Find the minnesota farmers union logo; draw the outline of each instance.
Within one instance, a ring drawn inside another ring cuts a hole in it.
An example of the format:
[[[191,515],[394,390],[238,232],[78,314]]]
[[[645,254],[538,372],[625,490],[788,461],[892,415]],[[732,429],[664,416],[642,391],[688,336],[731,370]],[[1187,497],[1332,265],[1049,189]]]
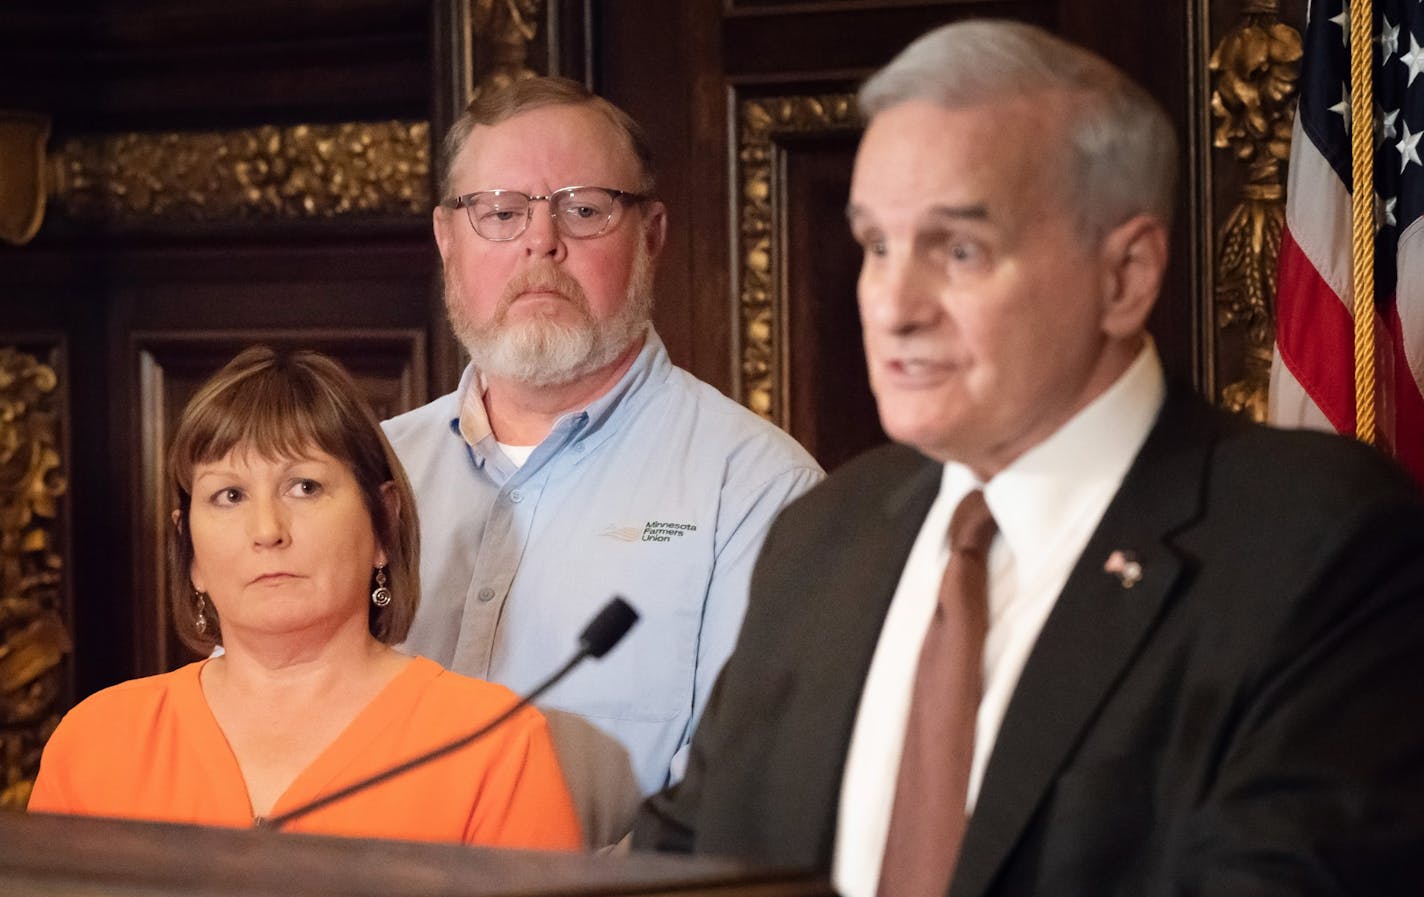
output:
[[[611,524],[603,531],[602,535],[624,542],[669,542],[682,537],[689,533],[697,531],[697,525],[690,523],[679,523],[667,521],[654,520],[647,522],[641,526],[619,526]]]

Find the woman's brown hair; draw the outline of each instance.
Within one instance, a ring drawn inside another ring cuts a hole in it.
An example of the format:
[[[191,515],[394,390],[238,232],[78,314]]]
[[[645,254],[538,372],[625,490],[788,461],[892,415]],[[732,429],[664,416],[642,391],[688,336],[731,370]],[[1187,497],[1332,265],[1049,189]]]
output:
[[[238,354],[199,389],[182,412],[168,457],[170,476],[178,502],[169,538],[170,588],[175,629],[185,644],[205,655],[222,642],[221,622],[213,605],[205,601],[203,632],[196,626],[196,597],[190,580],[194,551],[189,522],[194,467],[221,459],[235,448],[254,452],[266,459],[299,458],[316,448],[347,464],[357,482],[378,542],[387,556],[387,585],[394,597],[386,607],[370,606],[369,629],[381,643],[396,644],[405,638],[419,601],[419,534],[414,497],[403,469],[355,381],[338,362],[317,352],[253,346]],[[395,509],[389,513],[382,490],[394,493]]]

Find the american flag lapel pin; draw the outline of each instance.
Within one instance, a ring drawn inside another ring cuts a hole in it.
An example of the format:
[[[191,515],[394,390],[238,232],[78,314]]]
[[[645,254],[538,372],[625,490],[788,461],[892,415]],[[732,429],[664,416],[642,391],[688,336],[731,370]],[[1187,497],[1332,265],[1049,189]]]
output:
[[[1129,589],[1136,585],[1142,578],[1143,572],[1142,567],[1131,552],[1120,550],[1114,550],[1105,561],[1103,568],[1104,572],[1115,575],[1123,588]]]

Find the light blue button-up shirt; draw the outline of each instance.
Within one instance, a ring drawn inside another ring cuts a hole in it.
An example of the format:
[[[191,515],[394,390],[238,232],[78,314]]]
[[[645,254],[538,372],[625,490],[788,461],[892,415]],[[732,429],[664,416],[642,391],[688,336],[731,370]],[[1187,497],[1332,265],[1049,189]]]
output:
[[[405,647],[457,671],[528,691],[575,651],[578,633],[612,595],[624,595],[642,616],[625,640],[601,660],[587,662],[540,702],[583,717],[627,747],[641,791],[648,794],[681,777],[691,732],[735,640],[744,612],[750,573],[766,531],[781,507],[824,476],[816,462],[788,435],[672,364],[660,339],[651,329],[639,357],[616,386],[584,409],[563,414],[521,468],[505,457],[488,428],[475,369],[467,367],[457,391],[383,424],[414,486],[421,526],[421,602]]]

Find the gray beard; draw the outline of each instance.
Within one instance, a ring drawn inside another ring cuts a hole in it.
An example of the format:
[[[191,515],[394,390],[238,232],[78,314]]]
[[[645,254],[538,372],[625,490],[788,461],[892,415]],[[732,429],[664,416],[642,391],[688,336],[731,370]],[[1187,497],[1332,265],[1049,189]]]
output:
[[[615,318],[592,326],[585,322],[571,324],[543,319],[531,319],[506,326],[495,332],[487,331],[471,334],[462,341],[475,364],[486,376],[539,387],[555,386],[574,382],[615,362],[633,342],[646,332],[648,321],[629,322],[623,327]]]
[[[586,298],[576,283],[565,283],[566,297],[579,312],[579,320],[571,323],[538,317],[510,322],[504,314],[512,297],[506,296],[494,318],[481,326],[468,317],[459,284],[446,271],[445,302],[453,333],[469,353],[476,367],[486,376],[536,387],[558,386],[574,382],[616,362],[632,345],[647,334],[651,320],[653,270],[646,252],[640,247],[633,265],[625,301],[613,315],[599,322],[590,314]]]

